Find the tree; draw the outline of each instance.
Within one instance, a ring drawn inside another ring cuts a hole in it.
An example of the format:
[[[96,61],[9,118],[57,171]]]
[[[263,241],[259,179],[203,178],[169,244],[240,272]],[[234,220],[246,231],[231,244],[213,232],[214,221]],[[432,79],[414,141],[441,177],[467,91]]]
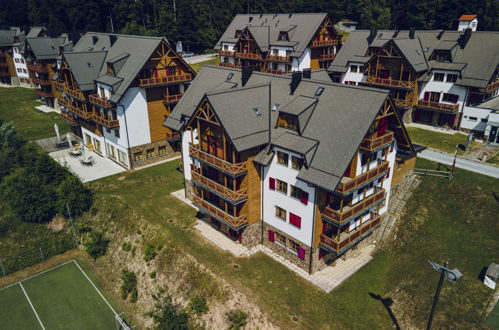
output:
[[[161,297],[158,295],[154,295],[153,297],[156,302],[155,305],[155,310],[147,314],[152,317],[155,324],[155,329],[182,330],[190,329],[188,326],[189,322],[189,317],[188,313],[184,310],[180,304],[175,304],[170,296]]]
[[[46,184],[38,175],[27,168],[20,168],[6,178],[1,186],[2,198],[7,203],[14,214],[24,221],[29,222],[43,222],[50,221],[54,216],[56,212],[55,201],[55,192],[52,186]]]
[[[58,212],[68,218],[68,205],[72,216],[78,216],[89,210],[92,205],[92,191],[83,185],[83,184],[75,175],[68,175],[59,185],[56,191],[57,193],[57,202],[56,204]]]
[[[391,14],[388,0],[379,1],[371,0],[359,0],[359,8],[360,20],[361,24],[364,28],[373,29],[389,29],[391,25]]]
[[[16,168],[20,166],[22,158],[21,155],[21,148],[25,145],[25,141],[19,136],[14,127],[11,123],[6,123],[2,121],[0,124],[0,182]]]
[[[103,233],[99,232],[91,232],[85,245],[85,248],[88,254],[95,260],[99,257],[105,255],[106,252],[110,241],[104,237]]]

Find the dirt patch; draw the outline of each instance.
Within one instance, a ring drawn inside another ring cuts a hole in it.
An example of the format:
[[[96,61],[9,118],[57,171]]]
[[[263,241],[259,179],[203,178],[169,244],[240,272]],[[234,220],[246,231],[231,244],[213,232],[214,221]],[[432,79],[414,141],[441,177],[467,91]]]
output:
[[[54,219],[47,224],[48,227],[55,232],[58,232],[65,228],[66,223],[66,220],[61,216],[56,216]]]
[[[167,222],[170,223],[175,223],[175,219],[168,219]]]

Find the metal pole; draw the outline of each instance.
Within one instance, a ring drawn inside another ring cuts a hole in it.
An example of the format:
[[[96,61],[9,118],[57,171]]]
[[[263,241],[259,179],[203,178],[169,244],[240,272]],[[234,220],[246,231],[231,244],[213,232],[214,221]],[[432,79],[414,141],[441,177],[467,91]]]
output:
[[[68,214],[70,219],[70,223],[71,225],[74,238],[76,248],[78,248],[78,244],[77,237],[73,221],[72,220],[72,219],[68,203],[66,203]]]
[[[43,253],[41,247],[39,247],[39,249],[41,256],[42,261],[43,263],[44,259]]]
[[[2,269],[3,274],[4,278],[6,276],[5,273],[5,272],[2,260],[0,258],[0,265]]]
[[[451,174],[451,178],[454,174],[456,163],[458,150],[458,146],[460,145],[456,145],[454,158],[452,166]]]
[[[434,298],[433,303],[426,330],[431,330],[432,320],[435,312],[439,297],[441,289],[443,285],[443,281],[445,276],[446,270],[447,269],[442,269],[441,268],[440,276],[436,291]],[[445,268],[447,268],[448,264],[447,261],[444,265]]]

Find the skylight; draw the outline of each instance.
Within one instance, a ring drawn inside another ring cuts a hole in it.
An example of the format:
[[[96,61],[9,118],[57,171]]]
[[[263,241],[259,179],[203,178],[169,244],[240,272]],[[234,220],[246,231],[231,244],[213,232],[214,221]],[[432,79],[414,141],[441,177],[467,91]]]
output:
[[[280,106],[281,105],[277,103],[273,105],[272,110],[273,112],[277,111]]]
[[[253,108],[253,110],[257,116],[261,116],[261,113],[259,109],[257,108]]]
[[[233,73],[229,73],[226,79],[227,81],[231,80],[234,74]]]
[[[324,90],[324,89],[323,87],[319,87],[315,93],[315,96],[321,96]]]

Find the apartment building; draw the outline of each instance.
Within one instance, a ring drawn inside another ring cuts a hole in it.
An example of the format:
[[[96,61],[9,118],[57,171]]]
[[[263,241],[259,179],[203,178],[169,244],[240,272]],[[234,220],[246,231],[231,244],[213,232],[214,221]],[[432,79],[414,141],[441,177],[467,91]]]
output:
[[[61,116],[73,126],[73,132],[81,136],[85,145],[91,150],[111,159],[127,169],[132,169],[162,160],[169,157],[180,148],[180,134],[164,127],[163,123],[189,86],[196,74],[172,48],[165,38],[149,37],[89,32],[82,36],[70,52],[63,52],[60,71],[56,86],[60,93]]]
[[[8,30],[0,30],[0,83],[8,85],[18,85],[18,77],[15,63],[14,59],[15,57],[15,53],[13,53],[13,49],[20,43],[21,43],[24,37],[24,33],[20,31],[20,29],[16,27],[13,27]]]
[[[295,72],[291,75],[274,75],[255,71],[246,66],[242,70],[215,66],[205,66],[193,82],[191,87],[165,122],[165,126],[182,134],[182,156],[187,197],[195,203],[207,222],[234,240],[249,247],[263,244],[308,272],[312,273],[325,267],[341,257],[348,257],[352,250],[370,240],[374,231],[379,227],[388,205],[392,191],[414,167],[417,148],[411,143],[389,91],[359,86],[349,86],[311,78],[310,72]]]
[[[44,102],[48,107],[58,107],[57,98],[61,95],[55,88],[55,82],[57,78],[62,51],[72,50],[72,43],[68,38],[67,34],[62,34],[57,37],[48,37],[42,32],[41,36],[25,38],[24,53],[24,58],[26,59],[28,71],[32,82],[35,87],[35,92]]]
[[[390,30],[353,31],[329,68],[333,80],[346,84],[370,86],[389,90],[404,121],[409,122],[413,121],[431,125],[456,129],[468,125],[465,112],[499,95],[499,33],[475,31],[468,28],[462,31],[447,31],[443,30],[423,31],[410,30],[406,31]]]
[[[240,68],[244,66],[252,66],[261,71],[277,74],[281,74],[299,70],[310,69],[328,68],[341,45],[341,37],[336,31],[328,15],[324,13],[312,13],[304,14],[298,13],[296,14],[240,14],[235,17],[215,46],[219,53],[221,66],[233,68]]]

